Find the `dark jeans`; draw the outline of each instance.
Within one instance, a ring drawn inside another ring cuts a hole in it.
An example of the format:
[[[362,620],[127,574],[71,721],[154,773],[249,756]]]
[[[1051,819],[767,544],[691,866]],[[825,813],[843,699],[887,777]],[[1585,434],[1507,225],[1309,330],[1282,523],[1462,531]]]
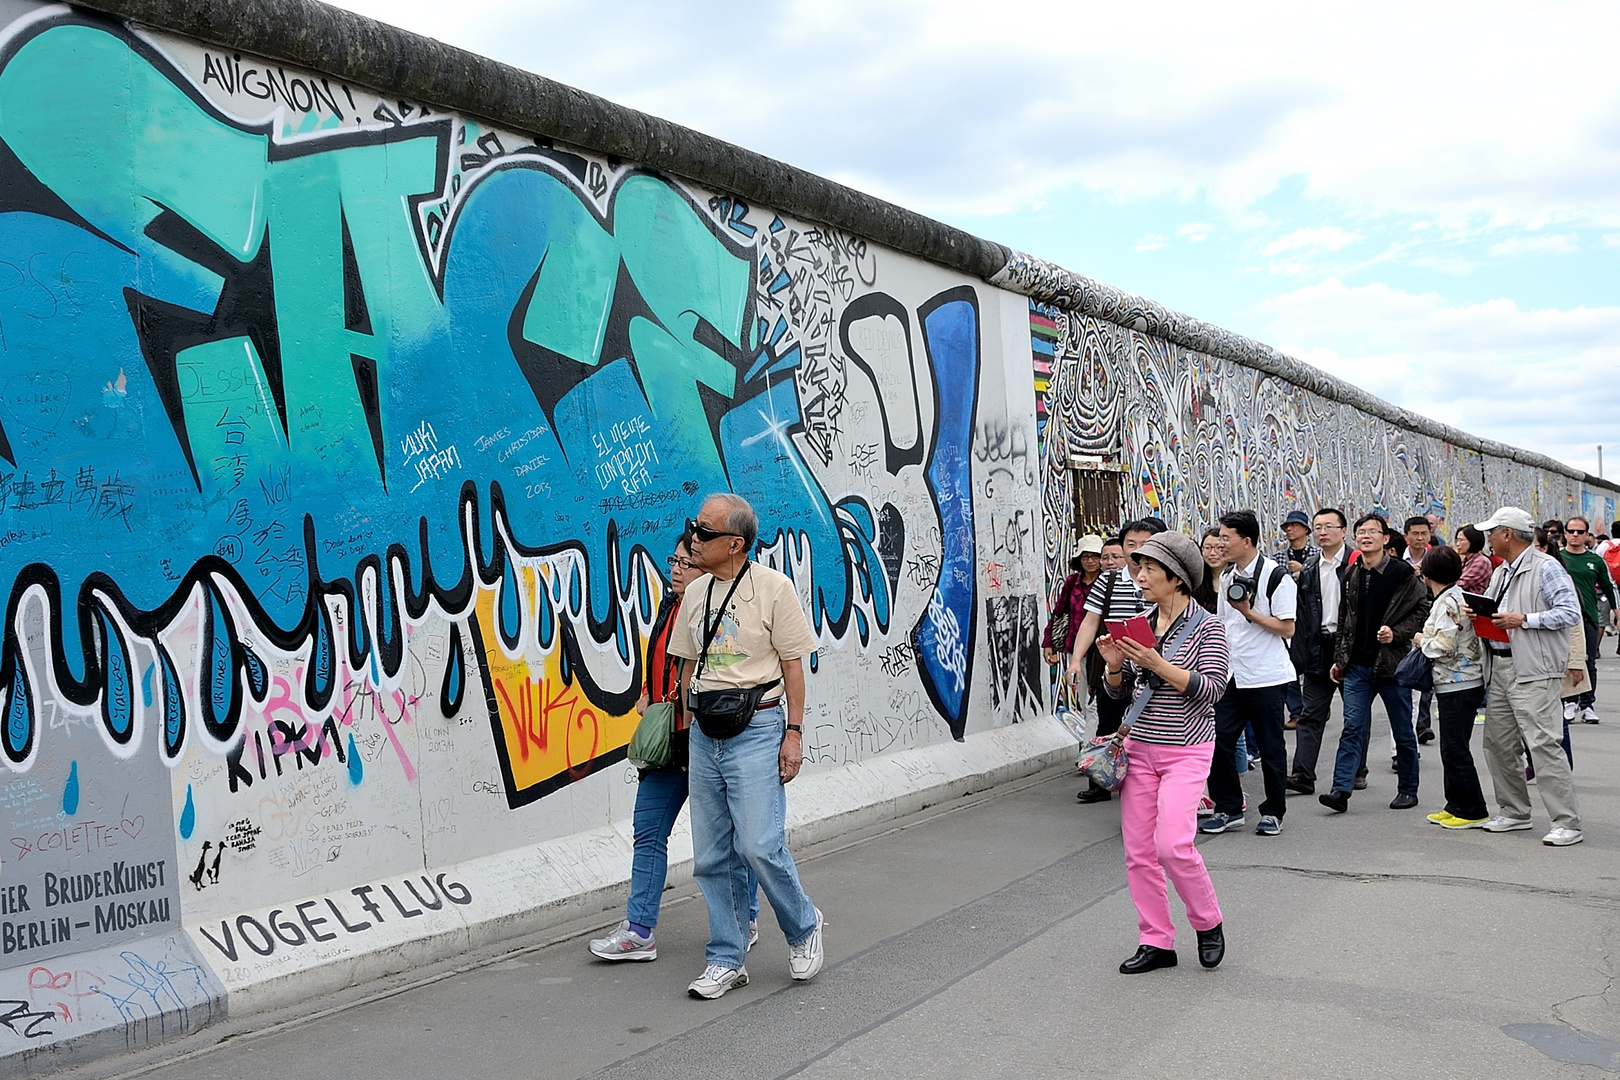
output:
[[[1327,723],[1331,714],[1332,697],[1339,688],[1327,675],[1307,674],[1302,676],[1302,706],[1296,731],[1293,774],[1306,783],[1315,784],[1316,770]]]
[[[1260,814],[1282,818],[1285,813],[1287,755],[1283,729],[1285,684],[1257,688],[1241,689],[1229,681],[1225,694],[1216,705],[1216,745],[1209,776],[1209,790],[1217,812],[1234,816],[1243,812],[1244,795],[1235,760],[1235,747],[1246,726],[1252,725],[1262,762],[1265,797],[1259,808]]]
[[[1418,749],[1412,725],[1412,704],[1410,691],[1401,687],[1391,678],[1376,678],[1371,666],[1351,665],[1344,672],[1343,696],[1345,720],[1336,758],[1333,791],[1352,793],[1358,769],[1364,768],[1371,723],[1371,705],[1375,696],[1383,701],[1397,745],[1398,793],[1416,795],[1418,790]]]
[[[1439,738],[1446,811],[1460,818],[1478,820],[1489,815],[1470,745],[1475,716],[1483,705],[1485,690],[1483,686],[1435,694],[1438,714]]]

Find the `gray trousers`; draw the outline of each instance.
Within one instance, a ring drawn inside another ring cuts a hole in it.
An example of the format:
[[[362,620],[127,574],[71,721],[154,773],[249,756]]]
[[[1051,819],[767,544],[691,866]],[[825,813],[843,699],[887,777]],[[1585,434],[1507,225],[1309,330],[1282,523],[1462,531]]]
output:
[[[1511,656],[1493,656],[1483,746],[1500,814],[1517,819],[1530,819],[1532,812],[1525,772],[1524,745],[1528,746],[1542,800],[1553,826],[1578,830],[1581,826],[1570,766],[1563,752],[1562,678],[1517,681]]]

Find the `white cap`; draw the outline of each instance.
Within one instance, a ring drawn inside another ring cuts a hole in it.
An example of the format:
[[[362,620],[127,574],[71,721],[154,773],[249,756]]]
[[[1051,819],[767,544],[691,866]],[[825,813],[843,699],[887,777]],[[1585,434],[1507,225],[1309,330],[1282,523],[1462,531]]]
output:
[[[1519,532],[1533,533],[1536,527],[1536,523],[1529,513],[1518,507],[1507,506],[1499,509],[1487,520],[1474,524],[1481,533],[1488,533],[1496,528],[1505,527]]]

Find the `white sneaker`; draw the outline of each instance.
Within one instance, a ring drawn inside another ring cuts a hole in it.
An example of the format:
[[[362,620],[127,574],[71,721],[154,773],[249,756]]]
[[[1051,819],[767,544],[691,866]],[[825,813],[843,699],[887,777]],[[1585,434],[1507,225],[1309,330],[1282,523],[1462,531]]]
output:
[[[733,989],[747,985],[749,978],[745,967],[729,968],[718,965],[709,965],[701,976],[689,985],[688,992],[691,996],[706,999],[716,999]]]
[[[618,927],[606,937],[591,940],[588,947],[591,953],[601,959],[612,961],[651,961],[657,959],[657,947],[653,935],[642,938],[630,929],[628,921],[622,921]]]
[[[816,908],[816,927],[806,940],[797,945],[790,946],[790,971],[792,979],[802,981],[811,979],[821,970],[824,960],[822,929],[825,921],[822,913]]]
[[[1568,846],[1579,843],[1583,840],[1583,832],[1579,830],[1562,827],[1555,827],[1542,838],[1543,845],[1552,846]]]
[[[1592,724],[1596,724],[1600,722],[1599,717],[1592,706],[1588,706],[1581,710],[1581,718],[1584,723]]]
[[[750,920],[748,934],[746,950],[751,950],[759,939],[759,923],[757,918]]]
[[[1495,815],[1486,822],[1482,827],[1486,832],[1499,833],[1512,831],[1529,830],[1533,823],[1530,818],[1520,819],[1502,815]]]
[[[1579,710],[1575,702],[1571,701],[1565,701],[1564,706],[1563,717],[1567,722],[1575,719]]]

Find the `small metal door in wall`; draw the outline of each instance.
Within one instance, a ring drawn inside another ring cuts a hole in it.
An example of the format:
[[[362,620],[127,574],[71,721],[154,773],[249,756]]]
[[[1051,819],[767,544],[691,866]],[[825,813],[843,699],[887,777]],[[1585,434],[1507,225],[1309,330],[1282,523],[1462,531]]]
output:
[[[1110,535],[1122,524],[1123,503],[1122,480],[1122,466],[1099,461],[1074,462],[1071,468],[1071,479],[1074,501],[1074,535],[1081,536],[1091,534]]]

